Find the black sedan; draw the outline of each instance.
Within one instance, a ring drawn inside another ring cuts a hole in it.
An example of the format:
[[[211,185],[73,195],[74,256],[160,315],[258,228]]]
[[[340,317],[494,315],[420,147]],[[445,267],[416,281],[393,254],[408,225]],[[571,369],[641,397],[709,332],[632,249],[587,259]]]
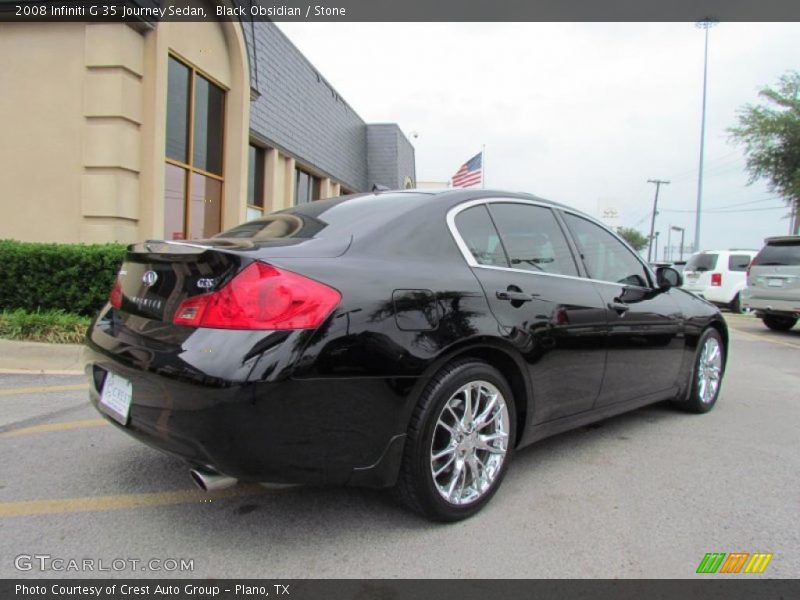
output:
[[[727,358],[728,333],[718,308],[678,288],[681,275],[667,267],[654,272],[623,240],[595,220],[572,209],[528,195],[492,191],[390,192],[335,198],[294,207],[233,228],[212,239],[193,241],[150,241],[130,246],[107,304],[90,328],[87,339],[92,403],[114,423],[141,441],[186,460],[198,485],[208,490],[244,481],[390,487],[407,506],[433,519],[451,521],[474,515],[497,491],[515,450],[539,439],[665,399],[687,410],[704,414],[716,403]]]

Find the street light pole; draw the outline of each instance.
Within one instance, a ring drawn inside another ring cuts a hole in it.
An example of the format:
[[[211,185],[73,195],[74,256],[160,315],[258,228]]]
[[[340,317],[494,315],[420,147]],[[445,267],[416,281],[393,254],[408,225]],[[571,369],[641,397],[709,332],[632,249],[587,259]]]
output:
[[[651,260],[655,228],[655,222],[657,214],[658,199],[660,187],[663,184],[669,184],[669,181],[654,179],[656,180],[648,180],[648,183],[652,183],[656,185],[654,200],[653,211],[652,215],[648,249],[648,264]]]
[[[679,261],[683,261],[684,244],[684,240],[685,228],[676,226],[672,226],[670,230],[681,231],[680,254]]]
[[[694,245],[695,251],[699,251],[700,245],[701,217],[704,167],[704,149],[705,133],[706,111],[707,89],[708,44],[709,36],[709,29],[719,22],[709,17],[695,24],[697,28],[705,29],[703,80],[702,109],[700,141],[700,147],[697,191],[696,212]]]
[[[672,261],[673,254],[671,244],[671,236],[672,226],[670,225],[667,231],[667,243],[665,248],[665,252],[664,261]]]

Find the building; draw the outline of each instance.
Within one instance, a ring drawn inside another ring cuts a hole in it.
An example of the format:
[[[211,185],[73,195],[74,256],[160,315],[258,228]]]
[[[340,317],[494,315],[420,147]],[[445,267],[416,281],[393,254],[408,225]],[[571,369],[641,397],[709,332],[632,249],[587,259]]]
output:
[[[234,22],[84,23],[0,23],[0,114],[3,136],[0,153],[4,184],[0,204],[0,238],[62,242],[129,242],[149,238],[186,239],[210,236],[265,212],[346,193],[371,190],[374,185],[396,188],[414,187],[415,178],[414,148],[395,123],[367,124],[273,23]]]

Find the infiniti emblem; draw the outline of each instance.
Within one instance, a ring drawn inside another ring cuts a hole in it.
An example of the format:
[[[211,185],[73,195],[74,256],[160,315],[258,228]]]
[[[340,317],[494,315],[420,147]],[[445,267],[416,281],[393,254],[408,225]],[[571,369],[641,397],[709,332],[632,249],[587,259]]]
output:
[[[155,284],[158,279],[158,275],[155,271],[149,270],[144,273],[142,277],[142,281],[146,286],[150,287]]]

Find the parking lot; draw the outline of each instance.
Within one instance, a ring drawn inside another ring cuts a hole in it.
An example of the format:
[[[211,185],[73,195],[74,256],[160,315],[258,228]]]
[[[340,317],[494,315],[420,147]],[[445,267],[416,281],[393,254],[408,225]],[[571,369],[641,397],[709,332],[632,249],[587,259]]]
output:
[[[172,576],[304,578],[353,577],[533,577],[692,577],[706,552],[766,552],[775,554],[763,576],[796,578],[800,571],[800,529],[797,524],[800,489],[800,326],[785,334],[769,331],[754,317],[728,315],[732,341],[728,371],[717,408],[706,416],[688,415],[659,404],[543,441],[518,453],[499,493],[481,514],[465,522],[447,526],[431,524],[395,506],[387,494],[372,490],[289,487],[272,489],[240,485],[210,496],[194,489],[184,464],[136,442],[105,423],[87,403],[83,376],[0,374],[0,577]],[[38,563],[19,571],[19,556],[45,555],[67,561],[139,561],[117,571],[40,571]],[[192,561],[192,570],[163,572],[180,560]]]

